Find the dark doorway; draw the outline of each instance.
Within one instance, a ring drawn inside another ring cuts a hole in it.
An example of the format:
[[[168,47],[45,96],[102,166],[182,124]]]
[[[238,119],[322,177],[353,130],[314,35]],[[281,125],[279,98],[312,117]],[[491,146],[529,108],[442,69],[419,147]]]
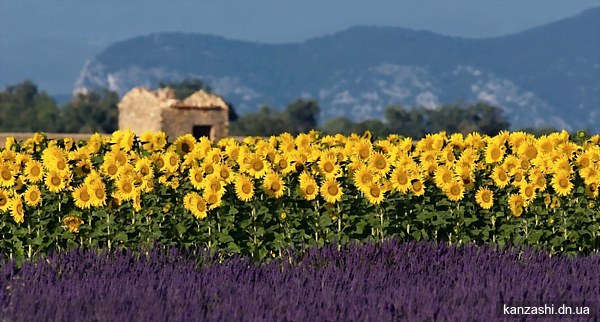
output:
[[[194,125],[192,131],[193,136],[197,139],[201,138],[202,137],[206,137],[210,138],[211,126],[205,125]]]

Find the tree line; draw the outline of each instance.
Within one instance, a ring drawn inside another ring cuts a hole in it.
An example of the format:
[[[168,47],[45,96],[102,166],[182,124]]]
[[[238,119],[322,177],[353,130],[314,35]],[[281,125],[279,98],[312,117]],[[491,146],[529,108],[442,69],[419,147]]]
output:
[[[435,109],[428,109],[420,107],[406,108],[396,105],[388,106],[385,111],[384,118],[359,121],[354,121],[346,117],[333,118],[325,122],[319,122],[320,107],[317,101],[308,99],[298,99],[282,110],[276,110],[264,105],[256,112],[238,116],[233,105],[229,103],[230,134],[236,136],[256,135],[261,136],[270,136],[286,132],[297,134],[315,129],[328,134],[340,134],[362,133],[368,129],[375,136],[383,137],[392,133],[415,138],[422,138],[428,133],[444,131],[448,133],[468,133],[476,131],[488,135],[494,135],[509,128],[510,124],[500,108],[482,102],[466,105],[454,104],[441,106]],[[19,84],[8,86],[0,94],[0,132],[30,132],[89,133],[97,132],[110,133],[118,129],[118,112],[117,105],[120,99],[117,93],[105,89],[76,95],[65,106],[58,106],[53,98],[44,91],[40,91],[32,81],[25,81]],[[182,99],[201,89],[211,92],[211,88],[199,80],[193,79],[180,82],[162,83],[158,87],[170,87],[174,89],[177,98]],[[552,129],[532,130],[542,134]]]
[[[66,105],[59,107],[54,99],[46,91],[40,91],[32,81],[25,81],[19,84],[8,86],[0,94],[0,132],[37,132],[60,133],[110,133],[118,128],[118,114],[117,105],[119,101],[118,93],[106,90],[97,91],[76,95]]]

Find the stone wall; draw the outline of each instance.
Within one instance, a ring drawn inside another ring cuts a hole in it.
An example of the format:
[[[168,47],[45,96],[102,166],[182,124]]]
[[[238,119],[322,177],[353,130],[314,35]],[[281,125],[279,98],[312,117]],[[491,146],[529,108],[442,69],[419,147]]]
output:
[[[206,125],[211,127],[210,139],[215,141],[228,136],[229,123],[227,110],[215,108],[171,108],[163,110],[161,127],[166,134],[173,140],[179,136],[190,133],[195,125]]]
[[[211,127],[210,140],[216,140],[228,136],[228,107],[225,101],[217,96],[203,91],[199,91],[182,101],[175,98],[175,94],[172,89],[166,88],[153,91],[149,89],[138,87],[127,93],[119,104],[119,129],[123,130],[128,128],[140,136],[143,131],[164,131],[172,141],[179,136],[192,132],[194,126],[202,125]]]
[[[162,130],[161,126],[162,122],[162,112],[167,109],[172,105],[178,102],[175,98],[174,90],[166,88],[154,91],[144,88],[139,87],[133,89],[124,96],[122,100],[118,105],[119,115],[119,129],[123,130],[128,128],[140,136],[143,131],[158,131]]]

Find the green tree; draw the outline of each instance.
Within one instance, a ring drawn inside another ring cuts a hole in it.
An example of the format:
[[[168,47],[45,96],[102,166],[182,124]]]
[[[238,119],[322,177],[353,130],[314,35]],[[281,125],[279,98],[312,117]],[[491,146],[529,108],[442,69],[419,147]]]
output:
[[[0,131],[9,132],[35,132],[39,131],[48,132],[56,132],[59,127],[59,111],[55,101],[44,91],[40,92],[35,84],[30,79],[16,85],[8,86],[4,91],[0,92]]]
[[[60,128],[63,133],[92,133],[96,132],[105,133],[112,133],[118,129],[118,109],[117,105],[120,99],[117,93],[104,89],[97,91],[93,91],[86,94],[77,94],[61,111],[61,121]]]
[[[277,135],[289,131],[289,121],[285,114],[281,112],[272,112],[268,106],[263,105],[257,113],[248,113],[240,117],[237,121],[230,123],[230,134],[236,136],[266,136]]]
[[[300,133],[305,133],[317,127],[318,118],[320,111],[319,104],[313,100],[299,99],[288,105],[285,112],[285,115],[288,119],[289,128],[288,131],[292,134],[296,135]]]
[[[388,106],[385,111],[385,116],[387,132],[402,135],[407,137],[418,138],[425,136],[426,132],[427,134],[425,109],[421,108],[406,109],[401,106]]]
[[[510,123],[504,114],[502,109],[487,103],[480,102],[471,106],[471,109],[468,109],[469,116],[475,123],[480,133],[492,136],[498,134],[501,130],[506,130],[510,127]]]

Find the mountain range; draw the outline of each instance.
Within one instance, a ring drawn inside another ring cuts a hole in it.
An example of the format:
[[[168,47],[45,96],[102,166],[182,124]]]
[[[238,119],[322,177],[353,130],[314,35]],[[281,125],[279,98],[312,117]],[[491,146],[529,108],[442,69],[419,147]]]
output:
[[[409,108],[417,106],[434,109],[443,104],[466,103],[484,101],[502,108],[514,129],[530,127],[550,127],[569,130],[588,129],[600,133],[600,7],[587,10],[578,15],[519,33],[487,39],[473,39],[447,36],[430,32],[394,27],[361,26],[298,43],[268,44],[228,39],[211,35],[170,32],[146,35],[114,43],[85,63],[76,82],[74,93],[102,87],[117,91],[122,95],[135,86],[157,87],[160,82],[178,81],[188,78],[199,78],[212,87],[214,91],[232,103],[240,114],[256,111],[263,104],[279,110],[298,98],[316,99],[321,107],[321,121],[342,115],[354,120],[383,117],[385,108],[390,105],[401,105]]]

